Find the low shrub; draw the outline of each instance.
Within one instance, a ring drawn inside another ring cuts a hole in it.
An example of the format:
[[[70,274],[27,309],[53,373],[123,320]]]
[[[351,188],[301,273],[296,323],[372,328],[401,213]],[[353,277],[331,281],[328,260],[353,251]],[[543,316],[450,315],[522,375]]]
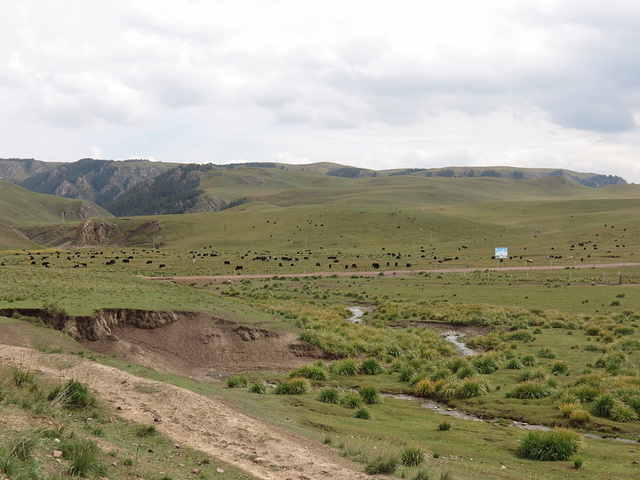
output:
[[[524,366],[531,367],[535,366],[537,362],[537,360],[535,356],[530,354],[528,354],[522,357],[522,363]]]
[[[377,404],[382,403],[382,400],[377,389],[374,387],[368,386],[364,386],[360,388],[359,387],[358,392],[362,398],[365,404]]]
[[[310,386],[308,380],[303,378],[290,378],[292,379],[285,380],[279,383],[276,387],[274,391],[275,394],[300,395],[306,394],[310,391]]]
[[[562,461],[567,460],[576,453],[580,451],[582,447],[582,438],[578,433],[565,429],[558,429],[551,431],[532,431],[526,434],[521,440],[517,451],[520,456],[533,460],[548,461]]]
[[[338,390],[334,388],[326,388],[321,390],[317,398],[318,401],[325,403],[335,404],[340,403],[341,398],[340,394]]]
[[[421,464],[424,460],[425,456],[422,450],[417,447],[405,447],[402,451],[400,455],[401,460],[403,465],[408,466],[416,466]]]

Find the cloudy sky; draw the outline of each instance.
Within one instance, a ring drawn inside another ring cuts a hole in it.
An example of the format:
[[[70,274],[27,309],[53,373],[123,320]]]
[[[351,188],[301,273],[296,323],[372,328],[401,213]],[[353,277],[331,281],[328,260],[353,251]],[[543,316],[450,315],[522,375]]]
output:
[[[73,161],[86,157],[113,159],[140,158],[179,162],[280,161],[290,163],[329,161],[374,168],[509,165],[524,167],[555,167],[617,175],[640,184],[640,2],[629,0],[474,0],[421,1],[183,0],[64,0],[23,0],[4,3],[0,26],[0,157],[33,157],[47,161]]]

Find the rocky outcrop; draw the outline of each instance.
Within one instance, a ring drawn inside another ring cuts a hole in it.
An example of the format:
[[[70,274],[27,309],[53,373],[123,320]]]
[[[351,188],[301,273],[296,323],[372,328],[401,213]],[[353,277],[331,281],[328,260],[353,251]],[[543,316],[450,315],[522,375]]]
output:
[[[249,185],[266,185],[266,181],[260,177],[253,175],[248,175],[243,177],[240,181],[244,184]]]
[[[218,211],[222,210],[228,206],[228,202],[220,197],[204,194],[199,196],[195,205],[188,211],[191,213],[209,212]]]
[[[118,224],[97,220],[94,218],[88,218],[80,223],[76,229],[76,238],[72,245],[78,247],[82,246],[97,245],[109,243],[112,237],[118,233],[119,229]]]

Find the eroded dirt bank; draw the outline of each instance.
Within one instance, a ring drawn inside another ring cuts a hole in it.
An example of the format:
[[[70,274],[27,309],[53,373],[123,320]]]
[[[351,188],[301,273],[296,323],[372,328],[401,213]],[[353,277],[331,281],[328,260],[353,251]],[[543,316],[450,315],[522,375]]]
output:
[[[263,479],[272,480],[368,479],[373,478],[361,472],[363,467],[338,456],[331,448],[255,419],[234,410],[215,398],[207,397],[170,385],[140,378],[114,368],[98,364],[73,356],[41,353],[31,349],[0,345],[0,360],[2,364],[30,370],[36,373],[59,378],[63,381],[73,378],[85,383],[116,412],[123,417],[140,423],[153,424],[176,441],[228,461]]]
[[[151,367],[156,370],[200,377],[210,372],[290,369],[326,356],[323,351],[302,342],[292,333],[278,333],[256,328],[250,328],[205,312],[171,311],[151,311],[131,309],[104,309],[92,316],[69,316],[59,312],[45,309],[1,309],[0,315],[11,317],[15,314],[39,318],[45,323],[57,330],[63,330],[87,348],[108,355],[115,355],[121,359]]]

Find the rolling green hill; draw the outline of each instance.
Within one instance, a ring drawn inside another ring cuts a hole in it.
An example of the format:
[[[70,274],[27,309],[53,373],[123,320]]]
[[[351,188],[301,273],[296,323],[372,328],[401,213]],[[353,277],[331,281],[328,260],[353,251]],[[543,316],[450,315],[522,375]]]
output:
[[[92,217],[113,217],[110,213],[90,202],[82,200],[73,200],[51,195],[39,194],[5,181],[0,181],[0,222],[18,228],[25,226],[42,225],[47,225],[65,222],[75,222]]]

